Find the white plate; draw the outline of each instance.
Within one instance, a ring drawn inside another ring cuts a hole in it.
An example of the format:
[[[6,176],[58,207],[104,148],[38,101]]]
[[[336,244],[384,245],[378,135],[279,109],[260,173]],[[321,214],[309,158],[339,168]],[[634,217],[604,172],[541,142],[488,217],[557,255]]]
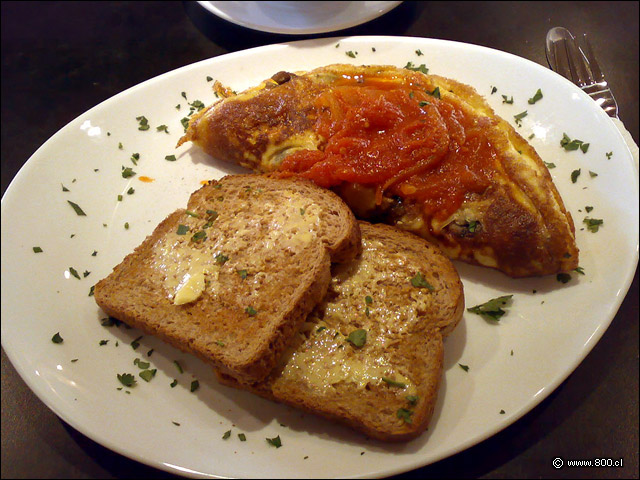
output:
[[[183,475],[249,477],[375,477],[415,469],[458,452],[500,431],[537,405],[573,371],[604,333],[628,290],[638,257],[638,179],[628,149],[610,119],[580,90],[550,70],[512,55],[476,46],[437,40],[402,37],[358,37],[298,42],[257,48],[206,60],[151,79],[98,105],[63,128],[33,155],[13,181],[2,200],[2,344],[18,372],[40,399],[71,426],[112,450],[149,465]],[[183,131],[180,121],[190,109],[180,92],[185,92],[189,102],[214,100],[208,75],[240,91],[280,70],[300,70],[338,62],[405,65],[408,61],[474,86],[501,115],[513,122],[515,114],[528,111],[518,131],[530,140],[545,161],[557,164],[551,172],[576,225],[584,275],[573,274],[570,283],[560,284],[555,277],[514,280],[494,271],[458,264],[469,307],[500,295],[514,294],[513,306],[496,326],[469,312],[446,343],[445,376],[430,430],[415,441],[400,445],[385,445],[318,418],[218,385],[208,366],[146,335],[136,351],[129,345],[139,331],[101,327],[102,314],[88,295],[91,285],[109,273],[169,213],[182,206],[201,181],[243,170],[213,160],[191,146],[173,149]],[[129,395],[118,389],[117,373],[135,373],[134,358],[144,358],[149,349],[155,349],[149,360],[159,372],[149,384],[140,379]],[[563,133],[590,143],[588,152],[566,152],[559,146]],[[595,207],[589,216],[605,220],[597,234],[583,229],[586,205]],[[151,129],[139,132],[136,116],[147,117]],[[133,167],[137,175],[126,180],[121,176],[121,166]],[[545,98],[532,105],[526,103],[540,87]],[[264,440],[280,435],[283,447],[276,449]],[[77,202],[87,215],[78,217],[67,201]],[[193,378],[199,379],[200,389],[191,394],[189,387]],[[65,343],[55,345],[50,339],[58,331]],[[575,185],[570,180],[571,171],[582,169]],[[137,167],[129,160],[134,151],[141,154]],[[168,124],[170,134],[155,131],[159,124]],[[503,104],[501,95],[513,96],[513,104]],[[69,266],[79,271],[81,281],[70,275]],[[141,175],[156,179],[151,183],[140,182]],[[174,359],[183,365],[184,373],[177,372]],[[237,433],[246,433],[246,442],[238,441]],[[223,441],[223,433],[231,429],[232,437]],[[180,383],[173,389],[169,385],[175,377]],[[175,153],[176,162],[164,160]]]
[[[336,31],[359,25],[379,17],[399,5],[402,1],[197,1],[202,7],[219,17],[238,25],[256,30],[274,33],[289,34],[312,34]]]

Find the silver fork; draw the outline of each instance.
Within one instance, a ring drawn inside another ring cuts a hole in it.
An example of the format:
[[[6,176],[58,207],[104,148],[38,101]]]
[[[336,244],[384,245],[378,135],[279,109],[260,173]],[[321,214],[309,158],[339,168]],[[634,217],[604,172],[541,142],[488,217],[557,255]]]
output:
[[[546,53],[550,68],[573,82],[589,95],[609,116],[618,118],[618,105],[598,64],[586,34],[583,34],[581,39],[576,39],[565,27],[554,27],[547,33],[546,42]]]

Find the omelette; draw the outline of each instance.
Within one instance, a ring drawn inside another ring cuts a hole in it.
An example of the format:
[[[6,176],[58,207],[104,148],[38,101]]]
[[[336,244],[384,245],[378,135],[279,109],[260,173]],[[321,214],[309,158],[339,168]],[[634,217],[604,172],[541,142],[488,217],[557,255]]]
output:
[[[360,219],[383,222],[414,233],[438,245],[452,259],[496,269],[514,278],[569,272],[577,267],[579,254],[575,239],[575,228],[547,168],[532,146],[505,120],[496,115],[484,99],[472,87],[444,77],[391,66],[359,66],[336,64],[305,72],[279,72],[257,86],[237,94],[217,83],[214,88],[220,100],[191,117],[188,128],[178,145],[190,141],[212,157],[238,164],[257,172],[276,172],[282,176],[301,176],[338,193]]]

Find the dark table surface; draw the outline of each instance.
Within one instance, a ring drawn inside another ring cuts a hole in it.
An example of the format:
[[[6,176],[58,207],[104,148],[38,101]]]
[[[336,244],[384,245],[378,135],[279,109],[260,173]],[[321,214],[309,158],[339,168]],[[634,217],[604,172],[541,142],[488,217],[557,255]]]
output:
[[[194,2],[2,2],[2,194],[32,153],[63,126],[93,106],[138,83],[187,64],[244,48],[312,37],[276,35],[246,30],[207,14]],[[524,477],[557,478],[638,478],[638,275],[637,270],[631,289],[606,334],[573,374],[551,395],[522,419],[493,437],[461,453],[424,468],[404,474],[399,478],[456,477],[513,478]],[[638,143],[638,2],[450,2],[406,2],[386,15],[367,24],[322,36],[355,35],[399,35],[455,40],[505,51],[547,66],[544,48],[545,33],[553,26],[565,26],[574,33],[588,32],[620,106],[619,116]],[[111,452],[67,425],[39,401],[17,374],[2,350],[2,478],[132,478],[172,476]],[[623,468],[553,468],[550,461],[557,456],[567,459],[624,458]]]

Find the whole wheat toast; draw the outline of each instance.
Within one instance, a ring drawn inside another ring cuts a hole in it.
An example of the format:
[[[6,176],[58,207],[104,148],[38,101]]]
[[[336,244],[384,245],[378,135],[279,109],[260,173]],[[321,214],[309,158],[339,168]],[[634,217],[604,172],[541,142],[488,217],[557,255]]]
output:
[[[342,422],[372,437],[386,441],[403,441],[416,437],[426,429],[432,416],[442,373],[444,349],[443,340],[455,327],[461,318],[464,310],[464,296],[462,284],[454,267],[438,248],[416,236],[385,225],[373,225],[361,222],[363,250],[357,258],[350,262],[334,266],[332,281],[325,299],[314,309],[272,373],[263,381],[251,385],[241,384],[229,375],[218,372],[220,383],[254,392],[261,396]]]
[[[205,185],[190,197],[186,210],[180,209],[170,215],[107,277],[95,285],[94,294],[96,302],[107,314],[209,362],[218,369],[244,381],[259,381],[267,375],[308,314],[324,296],[330,281],[331,261],[344,261],[354,257],[360,249],[360,231],[352,213],[338,196],[307,181],[275,179],[267,175],[233,175]]]

